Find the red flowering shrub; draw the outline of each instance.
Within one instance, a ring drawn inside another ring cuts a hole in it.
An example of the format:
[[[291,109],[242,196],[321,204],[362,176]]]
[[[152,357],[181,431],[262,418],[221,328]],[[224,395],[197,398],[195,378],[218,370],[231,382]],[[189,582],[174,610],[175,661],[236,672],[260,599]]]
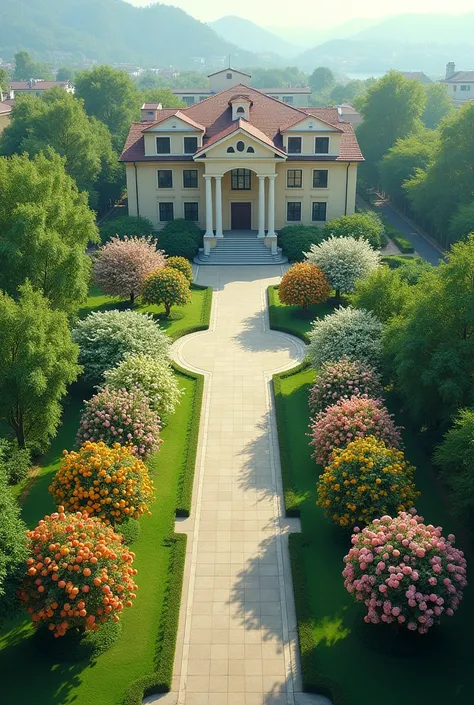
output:
[[[344,358],[338,361],[322,363],[314,384],[310,391],[309,404],[312,413],[319,412],[336,403],[341,399],[348,399],[354,396],[365,396],[377,399],[382,397],[382,385],[380,376],[373,367],[359,360],[352,361]]]

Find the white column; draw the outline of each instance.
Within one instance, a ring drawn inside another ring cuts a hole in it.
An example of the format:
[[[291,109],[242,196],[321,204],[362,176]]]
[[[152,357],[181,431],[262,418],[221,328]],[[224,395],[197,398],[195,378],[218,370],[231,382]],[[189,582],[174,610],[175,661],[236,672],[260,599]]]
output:
[[[269,175],[269,187],[268,210],[268,230],[267,235],[268,237],[275,236],[275,180],[277,175],[276,174],[272,175]]]
[[[204,175],[206,187],[206,228],[205,237],[211,237],[214,235],[213,230],[213,213],[212,190],[212,176],[208,175]]]
[[[223,238],[222,215],[222,176],[215,176],[216,184],[216,190],[215,194],[216,206],[216,237]]]
[[[258,212],[258,238],[265,238],[265,176],[258,175],[259,183],[259,189]]]

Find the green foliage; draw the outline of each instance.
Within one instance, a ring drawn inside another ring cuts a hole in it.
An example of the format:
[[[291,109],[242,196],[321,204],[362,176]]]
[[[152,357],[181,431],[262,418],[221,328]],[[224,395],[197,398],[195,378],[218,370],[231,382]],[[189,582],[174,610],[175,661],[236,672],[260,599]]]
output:
[[[381,263],[385,264],[391,269],[396,269],[402,266],[403,264],[413,262],[419,263],[420,258],[416,257],[414,258],[408,255],[388,255],[381,257]]]
[[[53,75],[50,68],[46,65],[32,61],[29,55],[26,51],[20,51],[15,54],[14,59],[14,66],[12,80],[17,81],[28,80],[32,78],[47,80],[53,80]]]
[[[158,247],[164,250],[169,257],[177,256],[192,260],[202,243],[202,233],[200,229],[196,224],[184,219],[177,219],[167,223],[163,229],[158,234]]]
[[[9,78],[6,70],[2,68],[0,68],[0,91],[6,92],[9,84]]]
[[[450,221],[448,230],[449,234],[449,239],[451,243],[460,240],[465,240],[468,235],[474,232],[474,200],[472,202],[459,206],[457,210],[452,217]]]
[[[374,249],[380,248],[384,231],[384,226],[381,220],[375,212],[371,211],[364,211],[366,212],[343,216],[333,219],[325,225],[323,240],[332,235],[336,237],[353,237],[358,240],[363,239],[367,240]]]
[[[182,108],[186,106],[181,99],[175,95],[170,88],[162,87],[153,87],[145,90],[140,94],[139,99],[141,104],[146,103],[161,103],[163,108]]]
[[[137,541],[140,536],[141,526],[139,520],[132,517],[129,518],[117,527],[116,526],[116,531],[122,535],[124,545],[130,546]]]
[[[191,284],[194,278],[192,267],[189,261],[183,257],[170,257],[166,259],[166,266],[176,269],[182,273]]]
[[[165,267],[149,275],[144,282],[142,290],[142,298],[145,303],[150,304],[163,304],[165,308],[165,316],[169,317],[172,305],[183,306],[191,302],[190,287],[188,279],[177,269]]]
[[[309,84],[311,87],[313,92],[317,93],[331,88],[335,85],[335,78],[333,72],[328,67],[320,66],[313,71],[309,78]]]
[[[293,225],[295,226],[287,226],[281,229],[278,234],[278,243],[290,261],[293,262],[303,261],[305,254],[311,247],[311,245],[321,243],[324,238],[324,230],[315,226]]]
[[[426,101],[426,95],[422,85],[417,82],[404,78],[402,74],[392,70],[367,90],[360,103],[360,108],[363,118],[363,122],[357,129],[357,135],[360,146],[366,160],[364,168],[370,180],[377,181],[379,174],[379,163],[383,157],[399,138],[404,138],[421,127],[421,117]]]
[[[409,254],[415,252],[414,248],[411,242],[406,238],[400,235],[392,235],[392,239],[403,255],[404,254]]]
[[[55,639],[51,631],[45,626],[38,628],[34,634],[35,645],[40,654],[49,656],[56,664],[67,663],[76,663],[80,661],[94,661],[101,654],[108,650],[120,637],[122,630],[122,623],[110,621],[104,624],[95,632],[88,631],[84,633],[77,629],[69,630],[63,638]]]
[[[28,278],[49,300],[53,308],[74,312],[86,298],[90,273],[90,260],[85,253],[86,244],[97,239],[94,215],[88,207],[85,194],[79,193],[72,179],[66,174],[63,162],[57,154],[39,155],[30,161],[26,155],[0,159],[0,248],[2,263],[0,270],[0,289],[13,296],[17,296],[18,287]]]
[[[440,83],[432,83],[425,86],[426,94],[426,103],[421,118],[426,128],[433,130],[437,128],[442,119],[451,113],[454,109],[452,104],[448,96],[445,85]]]
[[[401,313],[410,293],[410,287],[401,277],[398,269],[391,269],[384,266],[380,266],[371,272],[368,277],[356,283],[355,291],[350,298],[351,303],[354,307],[365,309],[374,313],[380,321],[385,322],[392,316]]]
[[[446,260],[423,275],[413,289],[402,316],[392,318],[387,325],[384,337],[384,346],[388,367],[393,371],[397,387],[407,407],[417,422],[426,425],[435,425],[447,419],[461,407],[469,405],[472,399],[472,376],[474,372],[474,236],[470,236],[466,243],[458,243],[453,246]]]
[[[17,444],[6,439],[0,437],[0,471],[4,471],[8,484],[13,485],[19,483],[28,477],[31,467],[31,453],[29,449],[25,448],[19,448]]]
[[[363,95],[367,89],[366,81],[356,79],[344,84],[338,84],[330,91],[330,99],[334,104],[347,103],[351,103],[357,98]]]
[[[20,516],[20,510],[15,500],[7,487],[7,479],[4,471],[0,463],[0,624],[10,618],[16,609],[16,593],[19,586],[19,580],[27,555],[25,533],[26,527]]]
[[[145,236],[149,236],[153,230],[153,226],[150,220],[146,218],[133,216],[122,216],[117,218],[109,220],[105,220],[100,226],[100,237],[102,242],[105,243],[112,237],[118,237],[122,239],[127,236],[129,237],[136,236],[140,237]]]
[[[433,158],[439,142],[439,136],[437,132],[425,129],[409,135],[403,139],[398,139],[383,157],[379,168],[380,181],[383,191],[387,193],[396,201],[404,200],[406,195],[403,186],[406,181],[414,176],[417,169],[425,169]]]
[[[19,287],[19,301],[15,301],[5,293],[0,294],[0,418],[13,430],[20,448],[24,448],[26,444],[42,447],[55,435],[61,415],[60,399],[66,394],[67,385],[75,381],[80,370],[77,364],[78,347],[72,342],[65,313],[51,309],[48,301],[27,282]]]
[[[56,73],[56,81],[68,81],[73,82],[76,73],[74,69],[66,66],[61,66],[63,67],[59,67]]]
[[[411,286],[417,283],[423,274],[426,272],[432,271],[433,265],[418,257],[414,258],[410,258],[406,260],[402,260],[399,264],[397,270],[402,280]]]
[[[353,292],[357,281],[364,278],[379,265],[379,253],[373,250],[368,241],[364,239],[358,240],[353,237],[338,237],[330,236],[319,245],[312,245],[310,250],[306,255],[309,262],[318,266],[325,274],[330,284],[336,291],[336,297],[340,297],[340,292],[349,293]]]

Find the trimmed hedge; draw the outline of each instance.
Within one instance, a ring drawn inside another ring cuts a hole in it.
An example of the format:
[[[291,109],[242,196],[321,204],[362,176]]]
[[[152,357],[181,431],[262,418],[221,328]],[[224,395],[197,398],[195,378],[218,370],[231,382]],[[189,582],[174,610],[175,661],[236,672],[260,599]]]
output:
[[[278,243],[291,262],[304,261],[304,252],[309,251],[312,244],[320,244],[326,237],[324,229],[316,226],[295,225],[293,226],[287,226],[281,229],[278,233]]]
[[[126,236],[135,236],[142,237],[151,235],[153,230],[153,226],[150,220],[146,218],[134,216],[123,215],[116,218],[108,220],[104,220],[99,227],[99,230],[102,243],[106,243],[110,238],[118,236],[121,240]]]
[[[393,241],[397,246],[403,254],[415,253],[415,251],[413,246],[409,240],[400,235],[393,235],[392,238]]]
[[[185,564],[187,535],[183,534],[173,534],[170,539],[173,544],[173,553],[169,568],[167,589],[165,600],[165,608],[162,613],[156,656],[157,667],[155,672],[139,679],[130,685],[125,695],[121,705],[141,705],[144,696],[171,691],[171,687],[177,632],[178,628],[184,569]]]
[[[396,269],[408,261],[412,261],[418,258],[414,258],[407,255],[388,255],[381,258],[381,262],[387,265],[391,269]]]
[[[182,219],[177,219],[167,223],[164,228],[155,234],[158,241],[158,247],[164,250],[168,256],[182,256],[189,260],[193,259],[202,243],[202,231],[195,223]]]

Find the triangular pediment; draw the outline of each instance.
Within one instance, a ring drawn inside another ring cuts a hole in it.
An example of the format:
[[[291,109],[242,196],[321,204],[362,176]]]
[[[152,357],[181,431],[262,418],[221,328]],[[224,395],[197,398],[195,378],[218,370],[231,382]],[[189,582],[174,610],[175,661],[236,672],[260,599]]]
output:
[[[334,125],[330,124],[319,118],[311,115],[309,115],[293,123],[282,128],[280,132],[299,132],[303,131],[326,132],[324,133],[333,132],[339,133],[343,131]]]
[[[197,131],[204,132],[205,128],[182,113],[178,111],[176,114],[159,119],[153,124],[142,131],[145,133],[158,132]]]

